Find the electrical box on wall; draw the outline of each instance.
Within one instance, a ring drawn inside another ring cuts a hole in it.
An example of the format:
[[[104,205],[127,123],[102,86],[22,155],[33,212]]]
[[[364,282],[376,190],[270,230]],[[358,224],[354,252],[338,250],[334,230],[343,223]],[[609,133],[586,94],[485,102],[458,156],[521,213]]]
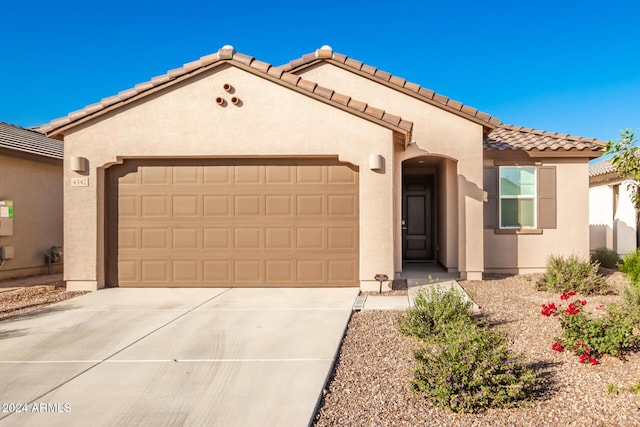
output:
[[[13,236],[13,227],[14,211],[13,200],[0,200],[0,236]]]

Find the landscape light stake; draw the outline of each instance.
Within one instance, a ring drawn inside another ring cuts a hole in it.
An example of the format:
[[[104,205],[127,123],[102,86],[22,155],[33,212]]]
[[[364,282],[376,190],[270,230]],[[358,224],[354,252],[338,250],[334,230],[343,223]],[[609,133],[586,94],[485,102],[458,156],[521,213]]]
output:
[[[380,282],[379,290],[380,295],[382,292],[382,284],[383,282],[388,280],[388,276],[385,274],[376,274],[374,278],[376,278],[374,279]]]

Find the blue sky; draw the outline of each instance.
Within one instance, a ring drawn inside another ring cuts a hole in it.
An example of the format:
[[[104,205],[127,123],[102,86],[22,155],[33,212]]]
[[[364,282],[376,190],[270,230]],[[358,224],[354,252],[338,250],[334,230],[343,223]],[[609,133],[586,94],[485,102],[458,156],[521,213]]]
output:
[[[640,5],[630,1],[468,1],[370,1],[358,4],[346,1],[298,2],[278,1],[212,2],[185,0],[178,2],[118,0],[96,2],[71,0],[61,2],[24,0],[3,5],[0,38],[3,42],[0,66],[0,120],[27,127],[42,124],[215,51],[229,43],[239,51],[278,66],[327,44],[339,52],[404,78],[498,117],[505,123],[606,140],[617,138],[622,128],[640,130],[640,34],[636,26],[640,15]]]

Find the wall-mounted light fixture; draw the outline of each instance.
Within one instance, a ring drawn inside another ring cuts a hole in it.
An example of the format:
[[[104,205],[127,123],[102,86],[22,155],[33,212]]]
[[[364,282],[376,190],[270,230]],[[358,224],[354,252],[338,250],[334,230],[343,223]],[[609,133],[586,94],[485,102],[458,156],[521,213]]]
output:
[[[381,155],[375,154],[370,154],[369,161],[369,169],[378,171],[383,169],[384,165],[384,159]]]
[[[71,169],[76,172],[78,173],[85,174],[89,172],[89,163],[88,159],[84,157],[74,156],[75,157],[71,157]]]

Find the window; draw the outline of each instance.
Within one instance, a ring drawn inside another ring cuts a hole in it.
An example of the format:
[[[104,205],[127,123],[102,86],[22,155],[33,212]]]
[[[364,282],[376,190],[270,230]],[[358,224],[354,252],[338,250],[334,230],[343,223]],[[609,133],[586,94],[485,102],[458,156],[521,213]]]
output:
[[[536,166],[503,166],[499,168],[499,220],[500,228],[536,228],[536,197],[537,193],[536,182]]]

